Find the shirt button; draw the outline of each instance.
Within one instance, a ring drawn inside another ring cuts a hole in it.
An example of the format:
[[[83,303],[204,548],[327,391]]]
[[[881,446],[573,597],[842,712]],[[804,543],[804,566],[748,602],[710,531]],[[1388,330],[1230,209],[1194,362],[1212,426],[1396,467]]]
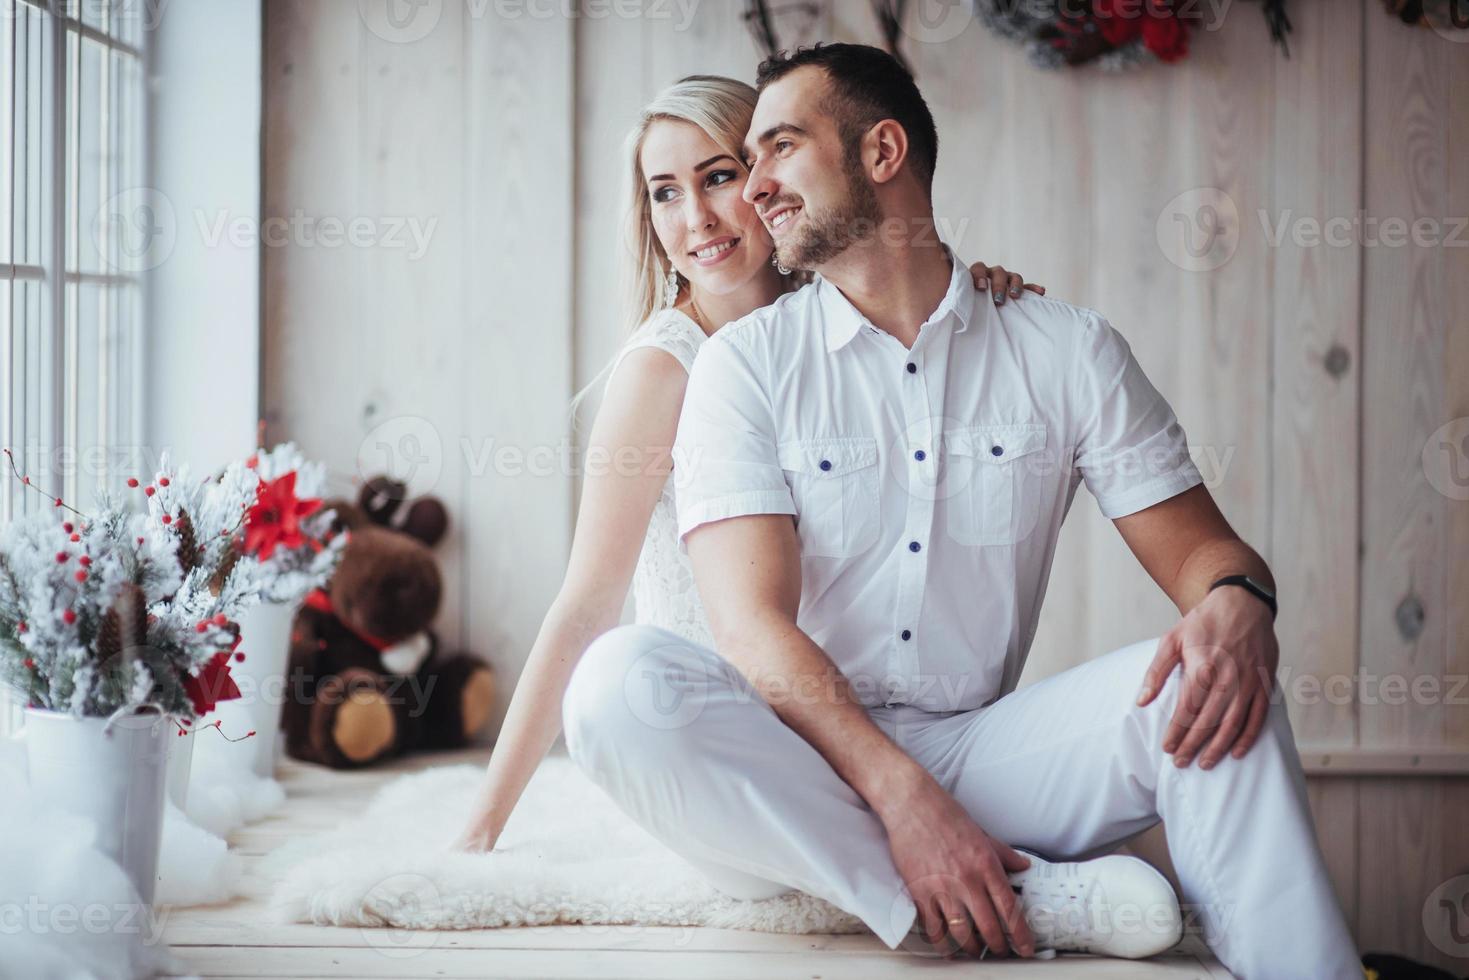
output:
[[[819,462],[819,468],[824,471],[829,471],[832,465],[829,460],[824,459]]]
[[[905,629],[901,631],[900,636],[902,640],[907,641],[911,639],[912,634],[910,630]]]
[[[921,550],[921,544],[917,541],[911,541],[909,545],[909,551],[916,553]]]
[[[1002,447],[998,445],[994,445],[996,446],[992,446],[991,453],[997,457],[1002,455],[1004,451]]]
[[[920,449],[914,452],[914,456],[915,460],[922,462],[926,457],[926,453]]]
[[[912,374],[916,372],[917,368],[915,363],[910,362],[906,365],[908,373]]]

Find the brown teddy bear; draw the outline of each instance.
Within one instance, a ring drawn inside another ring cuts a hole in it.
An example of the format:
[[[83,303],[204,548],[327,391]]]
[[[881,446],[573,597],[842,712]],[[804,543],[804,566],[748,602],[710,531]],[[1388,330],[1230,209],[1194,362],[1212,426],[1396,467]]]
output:
[[[443,504],[431,497],[417,498],[394,525],[392,521],[407,493],[404,484],[380,476],[363,486],[357,505],[338,499],[323,504],[337,510],[336,530],[348,536],[340,562],[326,588],[309,595],[293,622],[282,725],[286,734],[286,751],[295,758],[338,768],[356,768],[408,751],[459,747],[467,743],[487,720],[495,694],[491,670],[481,658],[465,653],[444,654],[429,627],[441,603],[441,577],[430,548],[443,538],[448,522]]]

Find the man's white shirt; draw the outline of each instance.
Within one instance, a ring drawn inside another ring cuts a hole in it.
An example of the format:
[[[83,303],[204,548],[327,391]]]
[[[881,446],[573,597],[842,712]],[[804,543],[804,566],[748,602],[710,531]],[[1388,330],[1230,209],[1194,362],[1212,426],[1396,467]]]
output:
[[[1174,412],[1143,373],[1124,338],[1097,312],[1028,293],[998,309],[949,250],[953,269],[947,293],[910,348],[868,322],[833,284],[823,278],[719,330],[702,348],[691,372],[677,433],[674,478],[680,541],[703,523],[756,514],[794,514],[803,558],[798,624],[844,672],[864,705],[908,703],[933,711],[970,710],[1013,691],[1030,648],[1063,519],[1083,479],[1108,519],[1142,510],[1202,482]]]

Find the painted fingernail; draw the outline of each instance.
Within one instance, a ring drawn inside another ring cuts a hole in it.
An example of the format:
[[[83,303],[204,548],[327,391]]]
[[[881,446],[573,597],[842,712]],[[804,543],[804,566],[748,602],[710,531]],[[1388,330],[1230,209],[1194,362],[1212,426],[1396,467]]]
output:
[[[1200,762],[1200,768],[1205,770],[1212,769],[1215,764],[1213,760],[1205,760]]]
[[[1011,296],[1018,298],[1021,294],[1021,287],[1011,287]]]
[[[979,283],[978,288],[982,291],[988,291],[990,284],[988,278],[982,278]]]
[[[1003,291],[996,291],[994,294],[994,301],[997,306],[1003,302]]]
[[[1152,695],[1152,688],[1145,685],[1139,693],[1136,703],[1140,706],[1144,704],[1147,699]]]

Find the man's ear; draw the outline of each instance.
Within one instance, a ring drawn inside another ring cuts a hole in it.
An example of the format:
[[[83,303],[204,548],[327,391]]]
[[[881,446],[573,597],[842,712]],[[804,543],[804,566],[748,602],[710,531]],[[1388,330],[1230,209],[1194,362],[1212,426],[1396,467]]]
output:
[[[883,119],[870,128],[863,138],[862,149],[862,160],[870,178],[877,184],[886,184],[902,172],[907,162],[909,144],[906,132],[895,119]]]

